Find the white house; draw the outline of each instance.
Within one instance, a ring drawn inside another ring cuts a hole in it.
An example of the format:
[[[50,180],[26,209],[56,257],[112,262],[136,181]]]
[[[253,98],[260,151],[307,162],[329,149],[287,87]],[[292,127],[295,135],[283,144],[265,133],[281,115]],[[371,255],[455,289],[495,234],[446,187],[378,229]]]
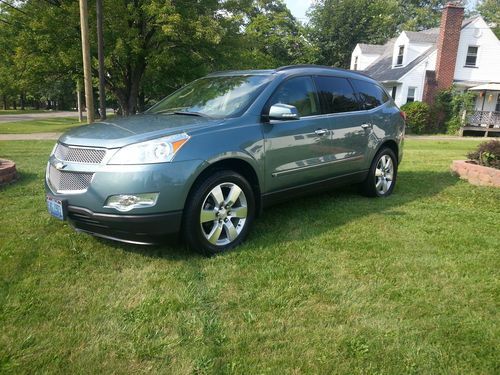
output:
[[[398,106],[413,101],[425,101],[432,104],[437,91],[448,88],[454,85],[465,90],[471,90],[478,93],[476,101],[476,112],[468,117],[469,125],[482,127],[482,131],[491,127],[500,130],[500,42],[489,26],[481,16],[463,19],[464,8],[449,2],[444,8],[440,27],[417,32],[404,31],[397,37],[390,40],[384,45],[358,44],[352,52],[350,69],[362,71],[383,84],[391,94]]]

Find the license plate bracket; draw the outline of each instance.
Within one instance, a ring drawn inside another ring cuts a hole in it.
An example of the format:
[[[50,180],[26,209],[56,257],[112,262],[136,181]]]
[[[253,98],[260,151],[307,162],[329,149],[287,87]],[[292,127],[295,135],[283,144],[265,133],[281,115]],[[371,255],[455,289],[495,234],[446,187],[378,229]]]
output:
[[[47,208],[49,213],[54,217],[60,220],[66,220],[67,205],[67,201],[66,201],[62,199],[58,199],[47,194],[46,198]]]

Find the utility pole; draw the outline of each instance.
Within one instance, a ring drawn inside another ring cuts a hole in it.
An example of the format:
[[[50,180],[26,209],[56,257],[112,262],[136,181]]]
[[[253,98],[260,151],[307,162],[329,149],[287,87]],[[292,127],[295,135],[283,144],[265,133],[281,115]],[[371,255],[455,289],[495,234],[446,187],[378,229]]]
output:
[[[84,82],[86,105],[87,119],[87,123],[92,124],[94,121],[94,111],[93,96],[92,85],[91,66],[90,55],[89,34],[88,15],[88,11],[87,0],[79,0],[80,10],[81,37],[82,41],[83,68],[84,70]]]
[[[104,67],[104,49],[103,26],[103,0],[96,0],[97,26],[97,32],[98,54],[98,58],[99,86],[99,111],[101,120],[106,120],[106,105]]]
[[[76,83],[77,102],[78,117],[80,124],[83,120],[82,113],[82,111],[81,94],[80,83],[78,79]]]

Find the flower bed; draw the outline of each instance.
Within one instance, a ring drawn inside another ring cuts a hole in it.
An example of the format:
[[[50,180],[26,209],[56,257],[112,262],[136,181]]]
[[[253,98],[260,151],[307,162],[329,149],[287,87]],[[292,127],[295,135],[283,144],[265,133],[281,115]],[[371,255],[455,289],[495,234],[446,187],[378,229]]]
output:
[[[464,160],[453,160],[451,167],[452,171],[457,174],[461,178],[466,180],[470,183],[474,185],[485,186],[489,186],[500,187],[500,170],[497,169],[479,165],[472,161]]]
[[[0,159],[0,186],[6,184],[10,183],[16,180],[18,176],[15,163],[13,161],[2,159]]]

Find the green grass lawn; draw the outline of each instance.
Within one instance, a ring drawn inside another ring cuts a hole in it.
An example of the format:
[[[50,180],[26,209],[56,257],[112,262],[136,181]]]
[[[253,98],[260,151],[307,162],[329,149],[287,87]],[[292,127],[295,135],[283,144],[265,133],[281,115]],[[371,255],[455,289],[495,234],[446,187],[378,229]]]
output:
[[[300,374],[499,374],[499,351],[500,189],[475,187],[449,174],[450,160],[464,157],[477,141],[408,141],[395,194],[387,199],[366,199],[347,189],[301,199],[269,209],[258,219],[245,245],[226,255],[207,259],[186,250],[183,246],[141,247],[118,244],[75,233],[67,224],[50,218],[45,209],[43,185],[45,162],[54,142],[36,141],[0,142],[0,156],[16,160],[22,178],[17,184],[0,188],[0,373],[22,374],[41,373]]]
[[[0,123],[0,134],[27,134],[31,133],[54,132],[63,132],[73,127],[83,125],[81,122],[80,124],[76,118],[52,118],[48,119],[31,120]]]

